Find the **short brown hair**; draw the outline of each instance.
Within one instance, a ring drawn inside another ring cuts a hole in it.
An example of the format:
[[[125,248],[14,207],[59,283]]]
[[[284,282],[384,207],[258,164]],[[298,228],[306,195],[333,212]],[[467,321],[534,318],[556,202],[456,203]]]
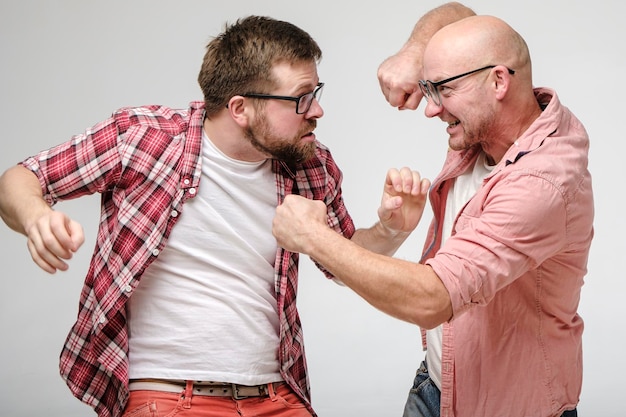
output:
[[[204,97],[206,113],[209,117],[224,108],[232,96],[250,92],[263,92],[277,84],[272,78],[271,71],[274,65],[283,61],[291,63],[306,61],[320,62],[322,54],[321,49],[309,34],[293,24],[268,17],[250,16],[238,20],[232,25],[226,24],[224,32],[212,39],[208,44],[198,78]]]

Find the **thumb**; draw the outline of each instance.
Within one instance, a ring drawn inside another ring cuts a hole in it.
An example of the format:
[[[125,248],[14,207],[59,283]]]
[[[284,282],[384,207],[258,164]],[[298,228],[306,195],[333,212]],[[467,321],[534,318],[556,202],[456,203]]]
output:
[[[381,221],[389,220],[393,215],[393,211],[401,207],[403,203],[402,197],[398,196],[394,196],[384,200],[378,210],[378,214]]]
[[[84,234],[82,226],[77,222],[68,218],[65,225],[68,233],[71,239],[71,248],[70,248],[72,252],[76,252],[84,242]]]

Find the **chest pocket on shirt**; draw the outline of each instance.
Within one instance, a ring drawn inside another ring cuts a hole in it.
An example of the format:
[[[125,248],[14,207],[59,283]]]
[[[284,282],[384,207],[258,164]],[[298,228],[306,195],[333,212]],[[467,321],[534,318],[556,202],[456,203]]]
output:
[[[454,227],[454,232],[455,234],[469,227],[473,227],[473,224],[479,219],[482,214],[483,210],[483,198],[480,194],[482,193],[480,189],[475,196],[471,198],[461,210],[456,219]]]

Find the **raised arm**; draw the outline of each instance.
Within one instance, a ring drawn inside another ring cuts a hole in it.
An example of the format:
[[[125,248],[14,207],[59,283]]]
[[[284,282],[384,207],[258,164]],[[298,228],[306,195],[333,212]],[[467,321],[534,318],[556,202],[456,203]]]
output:
[[[430,180],[421,177],[419,173],[405,167],[399,170],[394,168],[389,170],[386,176],[380,205],[377,212],[379,220],[375,225],[369,228],[362,228],[357,230],[352,238],[353,242],[366,249],[384,255],[393,255],[400,246],[417,226],[422,216],[427,200],[427,196],[430,185]]]
[[[400,109],[417,109],[422,97],[417,81],[422,77],[422,57],[426,45],[434,33],[444,26],[467,17],[475,15],[473,10],[457,2],[449,2],[429,11],[418,20],[409,38],[399,51],[382,62],[378,69],[378,78],[381,89],[386,99],[391,105]]]
[[[57,270],[65,270],[69,267],[64,260],[70,259],[84,241],[84,234],[81,226],[64,214],[53,210],[43,198],[41,187],[37,178],[32,172],[21,165],[17,165],[7,170],[0,178],[0,216],[10,228],[28,237],[27,245],[34,262],[45,271],[53,273]]]

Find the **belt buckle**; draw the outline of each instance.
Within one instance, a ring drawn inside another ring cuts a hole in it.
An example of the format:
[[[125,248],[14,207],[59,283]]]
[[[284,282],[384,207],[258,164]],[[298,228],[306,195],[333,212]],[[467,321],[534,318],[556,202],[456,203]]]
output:
[[[232,394],[232,398],[237,400],[249,398],[251,396],[249,395],[239,395],[240,388],[240,384],[233,384],[235,383],[231,384]],[[256,395],[251,395],[254,396],[264,396],[268,395],[267,385],[258,385],[260,386],[250,387],[245,387],[251,389],[253,388],[257,390]]]
[[[232,385],[231,383],[232,397],[232,398],[237,400],[247,398],[246,396],[239,396],[239,390],[238,385],[233,383]]]

